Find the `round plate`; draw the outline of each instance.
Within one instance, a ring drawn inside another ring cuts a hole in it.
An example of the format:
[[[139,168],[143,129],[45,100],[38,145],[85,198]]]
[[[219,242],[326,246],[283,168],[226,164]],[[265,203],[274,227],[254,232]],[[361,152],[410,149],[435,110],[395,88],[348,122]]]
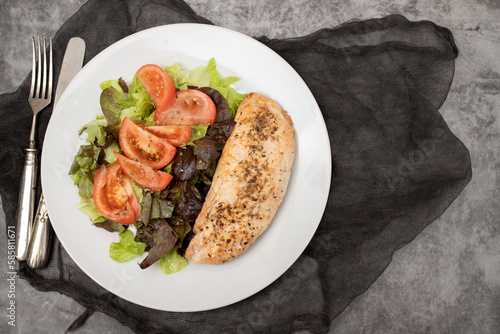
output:
[[[53,228],[65,249],[82,270],[101,286],[118,296],[136,304],[159,310],[187,312],[208,310],[225,306],[242,300],[260,291],[282,275],[299,257],[313,236],[324,212],[329,191],[331,175],[331,155],[327,130],[319,108],[312,94],[304,82],[291,66],[272,50],[252,38],[231,30],[210,25],[192,24],[175,24],[148,29],[129,36],[108,47],[89,62],[75,77],[61,97],[50,120],[44,142],[41,165],[42,183],[46,203]],[[183,271],[166,276],[156,264],[142,271],[138,265],[142,258],[134,259],[122,264],[113,261],[108,255],[110,243],[118,241],[118,235],[93,227],[90,219],[75,206],[80,200],[75,186],[68,174],[73,158],[82,142],[77,133],[82,126],[102,113],[99,105],[100,83],[105,80],[122,78],[130,83],[137,69],[148,62],[168,67],[177,61],[183,69],[192,69],[206,64],[212,56],[222,77],[236,76],[241,79],[233,86],[240,92],[258,92],[278,102],[291,116],[296,132],[297,150],[287,194],[269,227],[246,252],[237,258],[220,265],[190,263]]]

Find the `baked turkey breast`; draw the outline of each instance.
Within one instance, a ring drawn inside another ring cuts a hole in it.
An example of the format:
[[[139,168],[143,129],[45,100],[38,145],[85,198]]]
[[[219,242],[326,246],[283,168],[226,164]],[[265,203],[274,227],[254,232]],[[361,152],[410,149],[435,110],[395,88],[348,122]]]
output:
[[[286,192],[295,154],[295,134],[290,116],[278,103],[257,93],[249,93],[240,105],[235,116],[236,124],[223,150],[207,197],[193,228],[195,234],[186,251],[185,257],[191,261],[201,263],[221,264],[240,255],[264,232],[271,222]]]

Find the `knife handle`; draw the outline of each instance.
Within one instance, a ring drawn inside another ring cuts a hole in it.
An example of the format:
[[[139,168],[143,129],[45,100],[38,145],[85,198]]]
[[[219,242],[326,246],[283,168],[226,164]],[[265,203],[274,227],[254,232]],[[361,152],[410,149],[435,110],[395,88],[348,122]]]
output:
[[[48,214],[44,200],[43,194],[42,193],[39,203],[34,222],[33,231],[31,238],[27,261],[28,266],[33,269],[39,269],[45,267],[49,259],[52,234],[52,230]]]
[[[22,261],[26,260],[28,251],[30,235],[31,235],[34,208],[34,204],[36,192],[36,184],[38,163],[37,154],[39,149],[33,148],[25,148],[26,153],[22,176],[18,201],[18,209],[16,235],[16,258],[18,261]]]

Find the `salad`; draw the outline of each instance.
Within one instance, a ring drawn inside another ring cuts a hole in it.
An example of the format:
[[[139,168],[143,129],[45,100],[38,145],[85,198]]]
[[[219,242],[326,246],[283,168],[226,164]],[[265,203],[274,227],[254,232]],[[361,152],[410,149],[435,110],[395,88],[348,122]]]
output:
[[[188,264],[183,255],[192,236],[192,228],[210,187],[220,154],[233,128],[235,112],[246,94],[237,93],[231,85],[240,79],[233,77],[220,77],[213,58],[205,65],[192,70],[183,70],[178,63],[162,68],[153,64],[145,64],[135,74],[131,83],[127,84],[122,78],[101,82],[100,102],[102,113],[79,130],[78,134],[84,142],[75,156],[69,174],[77,187],[81,200],[76,206],[89,216],[94,226],[117,234],[117,241],[110,244],[109,257],[118,262],[126,262],[147,252],[147,256],[138,264],[143,270],[158,262],[164,274],[171,274],[183,269]]]

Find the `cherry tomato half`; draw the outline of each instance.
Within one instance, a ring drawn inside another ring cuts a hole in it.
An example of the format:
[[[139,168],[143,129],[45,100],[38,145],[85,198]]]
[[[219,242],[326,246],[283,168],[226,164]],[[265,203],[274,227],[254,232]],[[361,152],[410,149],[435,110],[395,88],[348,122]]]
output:
[[[118,163],[114,163],[108,170],[104,165],[100,166],[94,178],[93,195],[93,200],[98,212],[108,219],[123,224],[131,224],[135,222],[139,219],[141,212],[139,203],[133,189],[130,181],[122,171]]]
[[[145,87],[146,91],[153,101],[156,107],[156,110],[162,111],[168,108],[174,99],[175,97],[175,84],[171,77],[159,66],[152,64],[148,64],[141,67],[136,73],[136,75],[140,83]]]
[[[185,144],[189,141],[191,134],[191,126],[162,125],[157,125],[155,126],[147,126],[143,127],[149,132],[152,133],[158,137],[162,138],[168,141],[172,145],[177,147],[181,146]]]
[[[130,159],[124,156],[117,152],[114,152],[115,156],[123,171],[128,177],[142,187],[149,189],[153,191],[160,191],[164,189],[170,182],[173,178],[173,176],[165,172],[156,170],[149,166],[140,162]]]
[[[119,139],[121,147],[126,156],[131,159],[137,160],[154,168],[158,169],[167,165],[174,157],[176,153],[176,148],[165,140],[156,136],[135,124],[127,117],[125,117],[120,127],[119,134]]]
[[[174,100],[166,110],[155,110],[155,125],[185,125],[208,124],[213,125],[215,120],[217,111],[214,103],[208,95],[198,90],[188,89],[186,90],[178,91]]]

